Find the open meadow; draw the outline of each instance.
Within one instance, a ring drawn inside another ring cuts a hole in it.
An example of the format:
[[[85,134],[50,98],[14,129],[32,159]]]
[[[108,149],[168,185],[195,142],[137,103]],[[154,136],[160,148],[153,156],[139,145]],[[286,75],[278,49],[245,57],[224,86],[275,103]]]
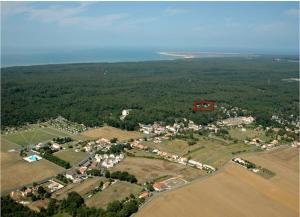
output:
[[[112,127],[108,126],[98,128],[89,130],[82,133],[80,134],[87,137],[95,138],[103,138],[107,139],[118,138],[119,141],[121,141],[138,138],[142,138],[143,136],[143,134],[139,132],[135,131],[127,131]]]
[[[242,131],[241,128],[231,128],[233,129],[229,129],[229,133],[232,138],[235,139],[242,141],[246,139],[249,139],[258,138],[264,141],[267,141],[271,139],[265,135],[265,131],[261,130],[257,130],[249,128],[246,128],[246,131]]]
[[[277,174],[270,179],[266,179],[234,163],[228,163],[223,170],[214,175],[198,180],[184,187],[160,194],[147,204],[137,213],[136,217],[158,217],[162,216],[167,217],[195,216],[226,217],[251,217],[255,216],[274,217],[280,217],[284,216],[295,217],[299,216],[299,198],[298,194],[299,190],[298,182],[299,170],[299,150],[295,148],[288,148],[271,151],[266,153],[258,153],[251,155],[247,155],[249,160],[268,169],[273,171]]]
[[[190,150],[192,150],[196,148],[198,146],[189,146],[186,141],[177,139],[173,140],[167,140],[163,141],[160,143],[154,143],[151,141],[145,141],[141,143],[152,148],[156,148],[162,151],[163,151],[179,155],[180,156],[184,155],[186,153]]]
[[[113,184],[106,189],[101,192],[96,193],[92,198],[88,199],[85,201],[86,205],[90,207],[105,208],[109,202],[111,202],[115,200],[121,200],[125,198],[130,196],[130,194],[132,194],[137,195],[142,189],[143,188],[138,185],[121,181],[117,181],[117,182]]]
[[[30,163],[22,159],[17,152],[13,152],[9,153],[1,152],[1,193],[6,192],[6,193],[10,190],[21,187],[24,185],[33,183],[34,182],[42,180],[55,175],[63,171],[63,169],[55,164],[44,159],[39,161]]]
[[[143,183],[146,181],[151,181],[160,177],[165,176],[182,176],[184,179],[189,181],[206,174],[204,171],[190,167],[179,164],[157,159],[150,159],[139,157],[128,157],[113,168],[111,171],[126,171],[131,174],[135,175],[138,180],[138,183]]]

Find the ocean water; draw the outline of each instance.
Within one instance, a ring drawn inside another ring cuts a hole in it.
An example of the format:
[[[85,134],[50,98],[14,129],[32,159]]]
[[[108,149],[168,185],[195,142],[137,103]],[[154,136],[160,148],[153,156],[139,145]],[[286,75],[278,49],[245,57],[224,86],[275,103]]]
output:
[[[171,60],[175,58],[159,54],[160,50],[156,49],[147,49],[111,48],[100,48],[98,49],[67,49],[36,51],[21,51],[9,52],[1,51],[1,67],[16,66],[48,64],[75,63],[80,63],[97,62],[101,63],[106,62],[131,62],[138,61],[161,60]]]

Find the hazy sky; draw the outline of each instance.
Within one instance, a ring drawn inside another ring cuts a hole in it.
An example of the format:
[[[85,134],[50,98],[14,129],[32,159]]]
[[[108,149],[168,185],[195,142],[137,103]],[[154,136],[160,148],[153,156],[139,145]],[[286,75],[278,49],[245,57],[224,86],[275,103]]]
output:
[[[181,48],[193,48],[197,49],[206,48],[247,49],[253,49],[296,52],[298,48],[299,16],[298,2],[176,2],[94,2],[90,3],[68,2],[1,2],[1,17],[2,23],[1,28],[2,47],[7,51],[30,49],[42,49],[76,47],[80,48],[91,47],[116,46],[158,47]]]

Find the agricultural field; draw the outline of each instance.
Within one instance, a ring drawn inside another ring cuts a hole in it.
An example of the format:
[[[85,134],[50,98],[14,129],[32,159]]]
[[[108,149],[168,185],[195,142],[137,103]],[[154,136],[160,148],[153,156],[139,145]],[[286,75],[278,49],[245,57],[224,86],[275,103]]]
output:
[[[143,134],[139,132],[133,131],[127,131],[112,127],[108,126],[98,128],[89,130],[82,133],[80,134],[87,137],[95,138],[105,138],[107,139],[118,138],[119,141],[130,140],[128,139],[134,138],[132,139],[138,138],[142,138],[143,136]]]
[[[59,152],[54,153],[54,155],[68,162],[72,165],[73,165],[79,162],[84,159],[84,158],[88,156],[88,153],[80,151],[81,152],[75,152],[75,149],[71,148],[67,148],[67,149],[59,151]]]
[[[94,178],[89,178],[86,180],[80,183],[74,183],[70,184],[58,191],[53,194],[53,197],[60,200],[67,197],[68,193],[74,191],[78,193],[82,196],[83,196],[92,190],[96,187],[99,186],[101,180],[105,182],[105,178],[103,177],[92,177]]]
[[[113,184],[106,189],[101,192],[99,192],[92,197],[93,198],[88,199],[85,201],[86,205],[90,207],[105,208],[109,202],[111,202],[115,200],[121,200],[125,198],[130,196],[130,194],[132,194],[137,195],[142,189],[142,187],[138,185],[126,182],[121,181],[117,181],[117,182]]]
[[[166,152],[179,155],[179,156],[190,157],[195,160],[211,165],[218,168],[222,166],[237,154],[256,151],[260,151],[256,146],[252,145],[248,145],[240,143],[233,143],[232,141],[228,141],[221,138],[217,137],[210,138],[210,137],[197,136],[198,140],[196,144],[189,146],[186,141],[176,139],[169,141],[165,141],[156,144],[150,141],[142,143],[152,148],[157,148],[162,151],[166,151]],[[130,151],[137,156],[143,156],[142,154],[134,150],[135,151]],[[145,155],[152,155],[149,153],[145,152]],[[156,156],[152,154],[154,157]]]
[[[184,187],[160,194],[147,204],[137,213],[136,217],[158,217],[163,216],[167,217],[198,216],[200,211],[203,216],[217,217],[221,216],[228,217],[238,217],[242,216],[247,217],[257,216],[272,217],[280,217],[284,216],[295,217],[299,216],[299,185],[298,187],[299,175],[299,160],[298,149],[294,148],[286,148],[263,153],[247,155],[249,160],[268,169],[273,171],[277,174],[270,179],[266,179],[233,163],[227,164],[222,171],[214,175],[196,181]]]
[[[146,181],[151,181],[160,177],[165,176],[177,176],[181,175],[185,179],[189,181],[206,174],[206,172],[201,170],[190,167],[175,163],[170,162],[163,160],[154,159],[150,159],[139,157],[128,157],[113,168],[111,171],[126,171],[131,174],[135,175],[139,183],[143,183]]]
[[[189,152],[186,156],[189,156],[194,160],[202,162],[208,164],[217,168],[220,168],[234,156],[237,154],[241,153],[254,152],[259,151],[261,150],[254,145],[250,145],[238,143],[233,143],[225,144],[215,139],[209,138],[206,139],[208,140],[200,139],[196,144],[198,148],[193,150]]]
[[[28,184],[48,178],[54,176],[59,173],[63,171],[63,169],[55,164],[44,159],[36,162],[29,163],[22,159],[17,152],[12,152],[8,153],[4,152],[1,152],[1,193],[6,192],[13,189],[21,187],[24,185]]]
[[[233,139],[236,139],[242,141],[246,140],[247,138],[249,139],[258,138],[264,141],[267,141],[271,139],[265,135],[265,131],[261,130],[257,130],[249,128],[246,128],[246,131],[242,131],[241,128],[231,128],[229,131],[229,133]]]

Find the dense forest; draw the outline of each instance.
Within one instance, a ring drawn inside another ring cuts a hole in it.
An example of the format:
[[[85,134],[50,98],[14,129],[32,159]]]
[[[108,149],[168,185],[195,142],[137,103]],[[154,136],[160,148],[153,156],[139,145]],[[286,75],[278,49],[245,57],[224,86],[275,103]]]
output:
[[[157,61],[122,63],[101,63],[49,65],[2,68],[1,91],[2,98],[1,111],[1,121],[2,127],[11,126],[18,126],[28,123],[34,123],[38,121],[44,121],[61,115],[66,118],[79,123],[83,123],[88,126],[97,126],[107,123],[113,126],[134,130],[138,122],[147,123],[158,121],[173,122],[175,118],[186,117],[200,124],[211,122],[220,117],[220,112],[193,112],[193,98],[215,100],[218,105],[236,106],[248,110],[256,117],[259,122],[268,125],[272,113],[286,116],[291,114],[298,115],[299,105],[298,81],[286,81],[281,79],[298,78],[298,62],[290,62],[286,60],[276,61],[269,57],[258,57],[256,58],[210,58],[169,61]],[[119,119],[122,109],[133,109],[123,122]]]

